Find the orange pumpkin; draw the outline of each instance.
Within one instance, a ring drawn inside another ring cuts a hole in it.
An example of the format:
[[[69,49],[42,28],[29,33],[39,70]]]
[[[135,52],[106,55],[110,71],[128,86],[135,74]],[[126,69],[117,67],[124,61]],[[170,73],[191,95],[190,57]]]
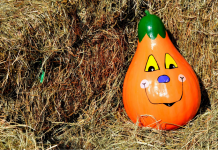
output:
[[[195,116],[199,108],[201,99],[200,89],[198,80],[194,72],[189,64],[177,50],[172,43],[161,20],[156,16],[151,14],[145,10],[146,16],[141,19],[138,26],[138,37],[139,37],[137,49],[125,77],[123,88],[123,101],[125,109],[129,117],[134,123],[138,122],[140,126],[150,127],[162,130],[168,130],[175,129],[186,124],[189,121]]]

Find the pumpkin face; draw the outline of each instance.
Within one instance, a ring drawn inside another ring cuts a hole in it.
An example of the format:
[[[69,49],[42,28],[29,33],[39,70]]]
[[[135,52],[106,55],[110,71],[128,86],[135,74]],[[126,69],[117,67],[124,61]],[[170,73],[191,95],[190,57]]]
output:
[[[176,49],[170,40],[164,27],[158,28],[165,31],[152,33],[147,30],[143,37],[139,35],[139,39],[137,49],[125,77],[123,89],[123,101],[125,109],[129,117],[134,123],[138,121],[140,126],[152,127],[158,129],[166,130],[175,129],[185,124],[193,118],[197,112],[200,105],[200,89],[197,77],[191,67],[178,51]],[[146,19],[149,22],[149,17],[154,17],[159,19],[158,17],[147,13]],[[151,25],[150,24],[149,24],[150,28],[156,28]],[[143,26],[149,28],[147,24]],[[141,20],[139,24],[139,29],[140,31],[140,26]]]

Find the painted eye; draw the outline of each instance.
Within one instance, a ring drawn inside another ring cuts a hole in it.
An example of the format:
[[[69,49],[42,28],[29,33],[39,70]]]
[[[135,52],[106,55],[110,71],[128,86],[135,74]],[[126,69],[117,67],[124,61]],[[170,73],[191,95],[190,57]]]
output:
[[[145,69],[146,72],[152,72],[160,69],[159,68],[159,67],[156,60],[155,59],[153,55],[149,55],[147,63]]]
[[[165,68],[167,69],[171,69],[178,68],[178,66],[174,59],[169,55],[171,54],[166,53],[165,58]]]

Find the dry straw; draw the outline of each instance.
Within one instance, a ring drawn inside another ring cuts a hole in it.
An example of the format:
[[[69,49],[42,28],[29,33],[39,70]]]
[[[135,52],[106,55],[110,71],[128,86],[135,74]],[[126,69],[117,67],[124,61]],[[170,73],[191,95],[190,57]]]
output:
[[[218,149],[218,144],[218,81],[218,29],[218,4],[217,0],[201,1],[193,1],[183,0],[169,1],[113,0],[57,0],[47,1],[35,0],[31,1],[25,0],[1,0],[0,5],[0,104],[1,111],[0,118],[0,147],[4,149],[56,149],[60,148],[89,149],[133,149],[137,148],[156,149],[164,148],[169,149]],[[198,76],[201,84],[202,102],[198,115],[187,125],[175,131],[159,131],[134,125],[126,115],[122,102],[122,86],[125,74],[137,47],[137,25],[140,19],[144,14],[145,9],[159,16],[163,21],[174,43],[180,52],[191,65]]]

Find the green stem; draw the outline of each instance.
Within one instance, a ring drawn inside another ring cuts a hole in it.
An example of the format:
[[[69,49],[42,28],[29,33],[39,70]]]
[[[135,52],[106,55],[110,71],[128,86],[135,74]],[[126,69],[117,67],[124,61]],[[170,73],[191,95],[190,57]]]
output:
[[[147,10],[145,10],[145,12],[146,16],[150,15],[150,12]]]

